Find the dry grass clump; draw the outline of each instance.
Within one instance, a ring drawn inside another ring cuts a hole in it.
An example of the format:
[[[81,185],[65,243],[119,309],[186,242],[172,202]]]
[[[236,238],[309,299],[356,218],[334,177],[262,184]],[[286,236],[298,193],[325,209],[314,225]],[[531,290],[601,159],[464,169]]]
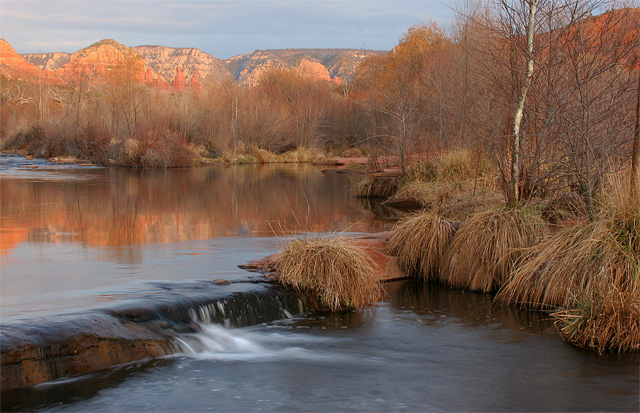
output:
[[[195,165],[197,157],[195,151],[188,146],[185,137],[174,134],[168,130],[163,132],[153,132],[133,138],[122,140],[113,140],[106,151],[106,163],[112,163],[118,166],[152,168],[186,167]]]
[[[391,175],[370,175],[363,180],[355,184],[352,188],[352,192],[354,196],[364,198],[389,198],[398,190],[400,183],[400,177]]]
[[[364,155],[362,151],[358,148],[352,147],[354,148],[349,148],[345,150],[341,153],[341,157],[348,158],[359,158],[364,157]]]
[[[382,298],[382,290],[374,264],[364,250],[347,242],[344,238],[334,237],[333,238],[295,239],[287,243],[283,249],[278,263],[277,280],[283,284],[308,294],[317,301],[320,306],[334,311],[343,310],[352,310],[377,303]]]
[[[594,295],[599,291],[616,290],[625,291],[632,287],[638,289],[640,262],[640,200],[621,199],[615,204],[610,203],[589,223],[563,229],[530,251],[528,260],[516,270],[510,281],[497,296],[501,301],[523,303],[543,308],[565,307],[573,308],[582,297]],[[617,196],[613,190],[613,197]]]
[[[602,352],[607,349],[621,352],[640,351],[640,305],[639,292],[636,288],[635,291],[617,292],[603,296],[584,298],[580,301],[575,309],[563,309],[552,314],[556,319],[556,326],[564,339],[572,344]]]
[[[397,256],[400,263],[405,271],[410,274],[414,274],[426,280],[431,279],[438,279],[439,269],[441,258],[449,245],[457,229],[456,223],[429,212],[423,212],[412,216],[401,222],[395,227],[388,243],[388,250],[391,255]]]
[[[259,163],[273,163],[278,161],[278,156],[275,154],[267,150],[258,148],[254,148],[251,152],[252,157]]]
[[[588,224],[563,229],[529,252],[529,259],[515,271],[513,276],[496,297],[500,301],[528,304],[535,307],[556,309],[557,326],[565,339],[575,344],[599,350],[608,349],[623,351],[640,350],[640,200],[631,198],[627,187],[618,189],[614,186],[607,191],[608,195],[599,214]]]
[[[431,159],[427,158],[423,158],[409,164],[406,170],[405,179],[404,181],[407,183],[418,182],[428,182],[436,180],[438,176],[438,167],[435,161]]]
[[[491,163],[482,153],[474,153],[469,149],[460,149],[442,154],[438,160],[438,175],[440,179],[452,181],[459,181],[470,180],[486,176],[494,169]]]
[[[542,216],[549,222],[555,224],[565,221],[574,221],[584,219],[587,215],[587,209],[583,198],[575,192],[571,191],[565,191],[557,194],[545,204],[542,210]]]
[[[319,161],[323,158],[320,154],[316,152],[306,148],[300,147],[294,150],[285,152],[277,156],[279,157],[277,162],[290,163],[311,163]]]
[[[501,209],[486,211],[472,215],[457,232],[442,259],[440,268],[443,280],[454,287],[487,292],[497,290],[507,281],[514,263],[523,253],[525,249],[537,244],[547,232],[547,226],[539,215],[533,211],[522,209]]]
[[[478,179],[488,176],[494,168],[490,161],[481,153],[475,153],[468,149],[463,148],[442,153],[433,158],[427,158],[416,161],[409,165],[405,179],[405,183],[414,181],[429,182],[435,181],[458,182]]]
[[[439,181],[429,182],[413,181],[400,187],[397,192],[384,204],[392,206],[397,202],[401,202],[406,199],[412,199],[420,206],[449,219],[463,221],[472,214],[487,210],[492,206],[501,204],[503,197],[499,193],[481,188],[474,190],[474,182],[445,182]]]

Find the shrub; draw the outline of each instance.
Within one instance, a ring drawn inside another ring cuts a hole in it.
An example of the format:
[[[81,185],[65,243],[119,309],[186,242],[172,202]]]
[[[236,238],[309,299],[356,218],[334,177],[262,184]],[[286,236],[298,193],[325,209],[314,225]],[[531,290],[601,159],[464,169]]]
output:
[[[341,155],[341,157],[350,158],[357,158],[364,157],[364,155],[362,151],[358,148],[353,147],[355,148],[349,148],[343,151]]]

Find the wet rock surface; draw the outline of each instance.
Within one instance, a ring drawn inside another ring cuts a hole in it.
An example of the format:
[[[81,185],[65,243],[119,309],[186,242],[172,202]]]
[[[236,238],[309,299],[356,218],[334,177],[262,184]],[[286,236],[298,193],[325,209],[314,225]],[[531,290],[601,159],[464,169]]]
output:
[[[222,286],[209,282],[182,286],[167,286],[167,292],[130,303],[88,313],[57,316],[35,322],[19,322],[2,325],[2,334],[0,338],[0,367],[2,371],[0,386],[2,391],[24,388],[61,378],[86,374],[124,363],[167,355],[177,351],[174,339],[177,334],[199,331],[199,322],[220,324],[230,327],[242,327],[282,319],[305,311],[305,306],[294,291],[264,282],[235,283]]]

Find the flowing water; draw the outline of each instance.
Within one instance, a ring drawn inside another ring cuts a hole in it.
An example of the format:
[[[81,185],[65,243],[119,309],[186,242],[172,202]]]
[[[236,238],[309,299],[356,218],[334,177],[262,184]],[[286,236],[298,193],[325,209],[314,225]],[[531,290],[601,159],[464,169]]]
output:
[[[148,319],[145,309],[158,314],[158,305],[174,311],[167,321],[175,335],[176,354],[140,361],[74,378],[66,378],[22,390],[2,392],[2,410],[150,411],[421,411],[576,410],[639,411],[639,360],[637,355],[597,354],[567,345],[558,338],[545,314],[492,305],[490,295],[449,291],[436,285],[398,282],[387,285],[387,299],[374,309],[341,315],[317,314],[291,315],[297,303],[282,304],[286,298],[259,298],[269,288],[251,282],[260,278],[236,266],[277,251],[286,236],[298,231],[327,232],[373,232],[388,229],[393,221],[387,210],[372,211],[348,195],[351,176],[321,173],[311,166],[246,166],[147,171],[105,168],[60,167],[13,157],[0,158],[0,259],[1,315],[3,331],[41,325],[61,319],[78,325],[102,311],[136,314],[137,319]],[[276,300],[281,309],[272,318],[247,318],[241,311],[265,313]],[[228,300],[227,292],[246,292],[252,299]],[[211,281],[222,277],[233,284],[215,288]],[[25,163],[40,165],[37,169],[19,167]]]

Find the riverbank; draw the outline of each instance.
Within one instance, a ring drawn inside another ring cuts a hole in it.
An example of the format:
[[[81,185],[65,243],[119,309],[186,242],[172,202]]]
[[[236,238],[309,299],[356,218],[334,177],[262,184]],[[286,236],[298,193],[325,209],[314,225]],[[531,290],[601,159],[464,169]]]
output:
[[[434,280],[451,288],[496,294],[496,302],[548,311],[555,320],[559,333],[568,343],[598,351],[640,351],[640,201],[632,196],[622,178],[610,179],[599,197],[597,214],[589,219],[580,198],[568,192],[514,208],[508,208],[498,201],[492,182],[490,165],[482,159],[472,162],[468,153],[450,153],[433,160],[426,160],[412,164],[407,175],[381,174],[371,175],[353,188],[355,197],[390,199],[386,204],[412,205],[418,212],[401,220],[385,240],[385,253],[396,258],[407,275],[426,280]],[[268,268],[284,283],[289,283],[286,266],[281,263],[291,259],[301,265],[299,248],[292,248],[290,243]],[[295,286],[313,296],[326,297],[329,293],[323,292],[326,275],[315,279],[305,279]],[[318,255],[307,266],[307,272],[317,274],[324,271],[310,270],[326,260],[324,265],[341,260],[336,252],[330,256]],[[309,249],[312,242],[304,239],[293,241]],[[349,271],[335,271],[333,277],[340,278]],[[345,255],[351,243],[343,246]],[[347,295],[340,302],[350,302]],[[362,291],[349,293],[357,297]],[[406,193],[414,194],[409,201]]]

